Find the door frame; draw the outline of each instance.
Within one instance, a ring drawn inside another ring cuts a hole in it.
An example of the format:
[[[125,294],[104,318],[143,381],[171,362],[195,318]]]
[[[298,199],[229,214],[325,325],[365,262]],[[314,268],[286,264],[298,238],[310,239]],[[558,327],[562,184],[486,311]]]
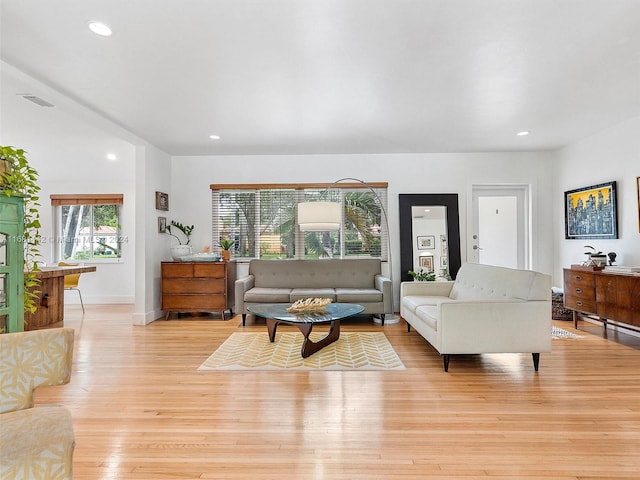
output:
[[[467,261],[474,263],[478,263],[478,257],[473,247],[477,243],[473,237],[478,232],[478,213],[477,196],[515,196],[518,200],[517,209],[519,213],[518,231],[519,251],[519,262],[522,261],[521,269],[530,269],[532,264],[531,234],[532,230],[531,223],[532,219],[531,204],[531,184],[513,183],[515,184],[472,184],[469,199],[468,235],[467,244]]]

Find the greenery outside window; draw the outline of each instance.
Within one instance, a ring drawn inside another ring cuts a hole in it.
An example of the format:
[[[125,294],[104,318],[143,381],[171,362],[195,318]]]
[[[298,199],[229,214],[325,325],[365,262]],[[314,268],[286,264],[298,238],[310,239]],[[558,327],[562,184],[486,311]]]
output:
[[[382,222],[384,221],[380,201],[387,208],[387,183],[377,182],[366,186],[358,183],[338,184],[250,184],[212,185],[212,243],[216,245],[221,238],[232,238],[235,243],[233,251],[235,259],[261,258],[266,259],[361,258],[374,257],[386,260],[388,256],[388,238]],[[297,222],[297,203],[322,200],[340,202],[343,207],[343,220],[339,232],[300,232]],[[375,193],[368,189],[372,187]]]
[[[123,196],[119,194],[107,195],[88,195],[51,195],[52,204],[55,212],[54,216],[56,224],[51,240],[55,247],[54,256],[59,261],[84,261],[93,263],[110,262],[120,262],[122,253],[122,244],[126,239],[121,232],[121,209]]]

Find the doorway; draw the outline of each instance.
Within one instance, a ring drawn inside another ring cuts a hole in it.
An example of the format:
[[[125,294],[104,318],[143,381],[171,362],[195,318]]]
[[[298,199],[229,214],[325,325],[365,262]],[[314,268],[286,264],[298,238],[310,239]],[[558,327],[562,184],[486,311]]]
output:
[[[470,262],[511,268],[526,269],[530,268],[530,254],[529,199],[530,189],[528,185],[472,185],[472,232],[467,256]]]

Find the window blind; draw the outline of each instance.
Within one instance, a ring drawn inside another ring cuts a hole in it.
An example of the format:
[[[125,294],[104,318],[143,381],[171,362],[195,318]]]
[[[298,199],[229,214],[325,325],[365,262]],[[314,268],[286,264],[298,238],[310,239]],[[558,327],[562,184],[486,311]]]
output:
[[[388,234],[386,213],[387,203],[387,184],[382,182],[363,184],[358,183],[324,184],[212,184],[212,242],[215,246],[224,237],[235,241],[234,254],[236,258],[341,258],[375,257],[388,260]],[[301,232],[297,222],[297,203],[320,200],[339,202],[342,206],[343,218],[340,230],[336,232]]]

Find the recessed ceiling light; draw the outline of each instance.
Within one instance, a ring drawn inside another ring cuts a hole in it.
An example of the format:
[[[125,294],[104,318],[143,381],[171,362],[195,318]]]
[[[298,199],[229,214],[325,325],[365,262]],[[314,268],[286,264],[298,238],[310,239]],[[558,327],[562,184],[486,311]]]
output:
[[[92,31],[98,35],[103,36],[111,36],[112,32],[110,28],[106,25],[100,22],[94,21],[90,21],[89,23],[89,27],[91,31]]]
[[[112,161],[117,159],[117,156],[115,154],[111,153],[107,154],[107,159]]]
[[[219,140],[221,137],[218,135],[210,135],[209,138],[215,140]]]
[[[517,136],[524,136],[529,135],[529,132],[527,131],[522,131],[517,133]]]

